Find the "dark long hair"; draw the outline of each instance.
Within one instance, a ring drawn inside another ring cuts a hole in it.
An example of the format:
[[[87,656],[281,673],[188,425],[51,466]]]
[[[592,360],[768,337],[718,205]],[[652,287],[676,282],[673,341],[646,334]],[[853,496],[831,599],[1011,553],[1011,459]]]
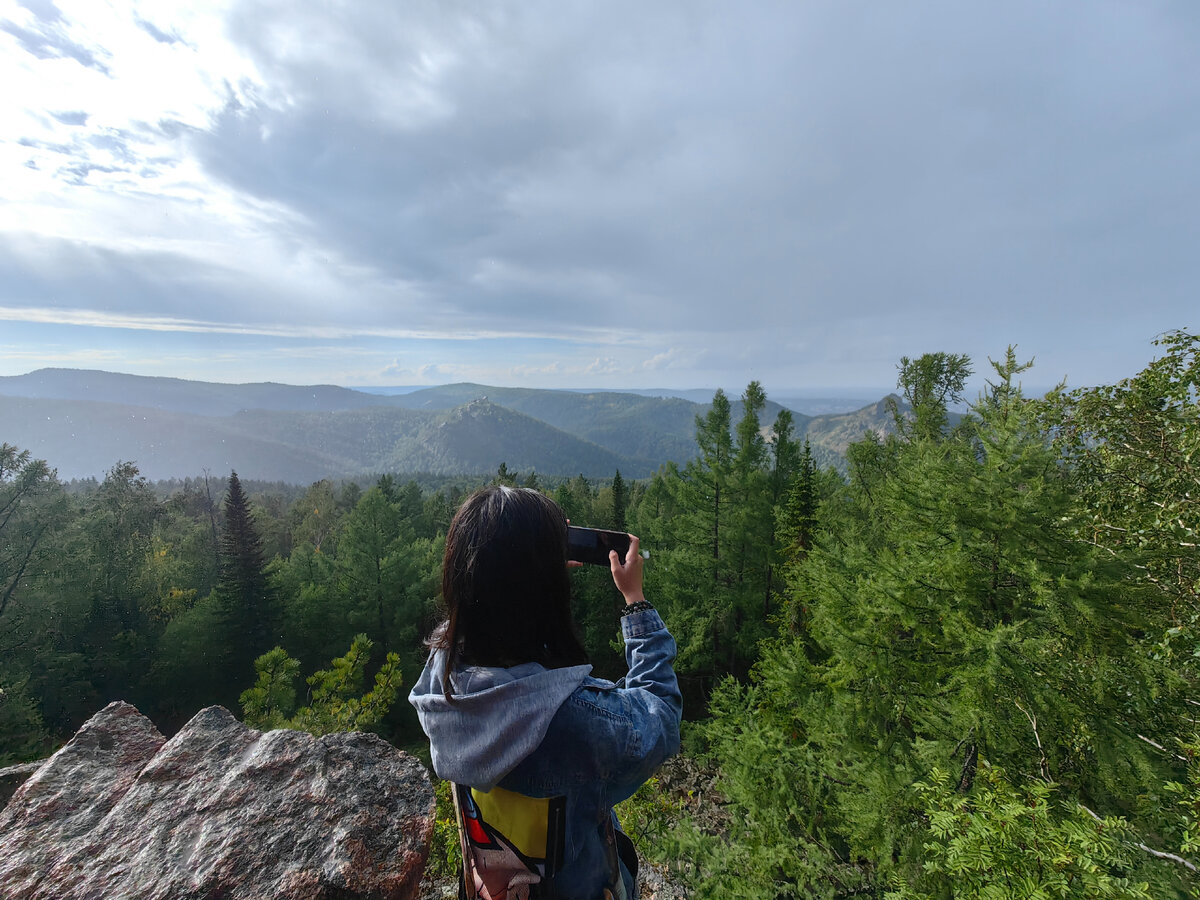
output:
[[[552,668],[587,663],[587,654],[577,634],[570,608],[570,582],[567,567],[567,522],[564,512],[554,501],[535,490],[490,486],[475,492],[463,502],[448,528],[442,572],[442,593],[447,615],[445,623],[430,637],[429,645],[447,652],[446,673],[452,672],[457,664],[507,667],[531,661]],[[448,697],[451,686],[443,685]]]

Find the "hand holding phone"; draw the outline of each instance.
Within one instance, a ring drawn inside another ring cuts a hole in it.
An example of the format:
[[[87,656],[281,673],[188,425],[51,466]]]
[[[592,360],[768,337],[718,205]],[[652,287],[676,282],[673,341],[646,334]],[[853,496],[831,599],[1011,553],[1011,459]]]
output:
[[[609,552],[615,550],[623,566],[630,543],[630,535],[622,532],[573,526],[568,526],[568,551],[567,555],[569,560],[609,567]]]

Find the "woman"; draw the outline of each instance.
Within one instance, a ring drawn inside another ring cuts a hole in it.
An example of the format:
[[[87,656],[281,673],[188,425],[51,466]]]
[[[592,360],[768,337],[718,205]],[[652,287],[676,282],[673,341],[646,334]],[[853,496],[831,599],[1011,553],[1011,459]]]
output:
[[[619,832],[612,806],[630,796],[678,747],[682,701],[671,664],[677,649],[659,614],[644,600],[638,538],[633,537],[624,562],[610,552],[610,571],[626,605],[620,620],[629,672],[619,684],[594,678],[571,618],[566,515],[553,501],[534,490],[492,486],[467,498],[449,526],[444,559],[442,589],[448,617],[430,638],[431,656],[409,697],[430,740],[433,765],[438,776],[454,783],[468,868],[465,876],[466,895],[494,899],[523,897],[594,900],[606,895],[634,897],[636,859],[619,851],[629,840]]]

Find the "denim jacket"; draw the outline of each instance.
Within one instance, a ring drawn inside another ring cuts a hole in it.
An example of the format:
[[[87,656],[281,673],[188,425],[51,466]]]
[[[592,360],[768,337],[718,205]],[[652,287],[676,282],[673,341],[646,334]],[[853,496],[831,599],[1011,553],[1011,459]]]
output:
[[[564,862],[553,880],[555,895],[563,900],[596,900],[607,881],[610,869],[603,841],[604,824],[614,816],[611,807],[632,795],[678,747],[682,700],[672,665],[677,647],[656,610],[647,610],[621,618],[628,674],[617,683],[591,677],[589,665],[548,670],[535,662],[506,668],[464,666],[452,675],[454,704],[443,696],[444,652],[434,651],[409,697],[430,740],[433,765],[438,777],[486,792],[496,786],[531,797],[566,797]],[[626,891],[633,891],[626,872]]]

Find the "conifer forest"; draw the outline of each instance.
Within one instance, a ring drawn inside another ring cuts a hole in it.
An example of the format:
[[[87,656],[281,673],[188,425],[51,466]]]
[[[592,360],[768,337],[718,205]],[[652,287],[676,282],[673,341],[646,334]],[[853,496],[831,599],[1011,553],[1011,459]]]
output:
[[[1020,385],[1028,364],[1014,348],[989,361],[941,352],[900,360],[893,427],[861,436],[838,467],[823,466],[796,436],[788,410],[764,422],[765,392],[752,380],[735,405],[722,390],[695,424],[695,454],[646,478],[556,478],[507,468],[474,478],[385,475],[370,483],[324,480],[305,487],[240,480],[235,471],[150,483],[132,461],[116,461],[102,481],[60,482],[54,464],[8,443],[0,444],[0,766],[45,757],[109,700],[128,700],[169,734],[202,707],[220,703],[259,728],[370,729],[419,756],[423,737],[405,697],[423,662],[422,640],[438,619],[441,556],[447,524],[462,497],[488,480],[539,488],[555,498],[574,524],[631,531],[650,549],[645,588],[680,644],[677,664],[685,699],[684,757],[713,778],[705,790],[672,791],[653,781],[619,811],[647,859],[664,866],[696,897],[1057,898],[1167,898],[1200,896],[1200,411],[1200,336],[1179,330],[1160,337],[1145,368],[1114,384],[1027,396]],[[598,676],[617,678],[624,668],[617,626],[620,600],[605,569],[575,570],[575,617]],[[964,396],[975,374],[987,377],[982,395]],[[699,814],[702,801],[720,808],[716,819]]]

